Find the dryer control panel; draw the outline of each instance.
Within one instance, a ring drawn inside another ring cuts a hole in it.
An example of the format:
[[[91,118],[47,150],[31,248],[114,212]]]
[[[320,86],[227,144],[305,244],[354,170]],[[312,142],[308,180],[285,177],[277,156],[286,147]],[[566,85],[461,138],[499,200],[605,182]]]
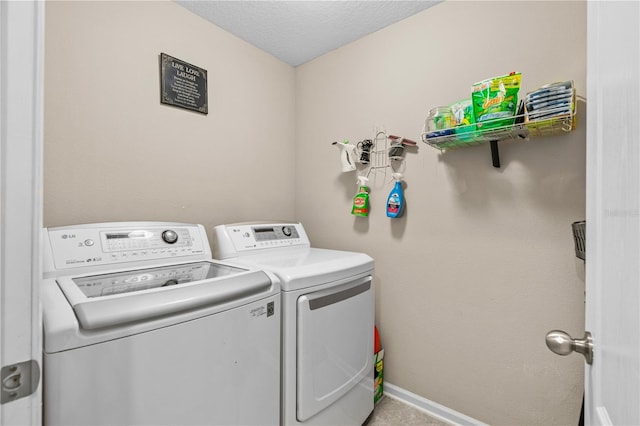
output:
[[[240,256],[243,254],[253,253],[257,250],[269,250],[294,246],[305,246],[309,247],[310,243],[302,224],[298,223],[252,223],[246,224],[219,225],[214,228],[214,258],[223,259],[230,257]]]
[[[44,247],[45,253],[45,271],[57,270],[150,260],[159,260],[177,257],[210,257],[210,250],[206,234],[202,225],[176,223],[135,222],[131,223],[110,223],[62,227],[45,229]]]

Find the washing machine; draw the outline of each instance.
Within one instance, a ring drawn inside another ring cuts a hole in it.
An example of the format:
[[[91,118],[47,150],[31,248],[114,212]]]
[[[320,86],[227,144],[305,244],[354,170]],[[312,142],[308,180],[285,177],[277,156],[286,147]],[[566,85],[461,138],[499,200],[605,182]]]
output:
[[[128,222],[71,226],[43,229],[44,260],[41,301],[43,312],[43,417],[45,425],[280,425],[280,290],[278,280],[273,274],[247,266],[232,266],[211,259],[211,252],[204,227],[193,224],[148,222]]]
[[[361,426],[373,410],[373,353],[374,295],[372,287],[373,259],[366,254],[311,247],[308,237],[301,223],[244,223],[214,227],[213,250],[214,257],[239,267],[250,267],[271,271],[280,279],[282,298],[282,407],[281,416],[283,425]]]

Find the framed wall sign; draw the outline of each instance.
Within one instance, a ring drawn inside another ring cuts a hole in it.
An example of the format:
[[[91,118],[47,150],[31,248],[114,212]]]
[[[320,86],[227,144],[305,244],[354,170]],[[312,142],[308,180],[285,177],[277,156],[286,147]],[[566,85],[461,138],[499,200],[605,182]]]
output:
[[[208,114],[207,77],[207,72],[206,70],[163,53],[160,53],[160,60],[161,103],[170,105],[194,111],[204,114]]]

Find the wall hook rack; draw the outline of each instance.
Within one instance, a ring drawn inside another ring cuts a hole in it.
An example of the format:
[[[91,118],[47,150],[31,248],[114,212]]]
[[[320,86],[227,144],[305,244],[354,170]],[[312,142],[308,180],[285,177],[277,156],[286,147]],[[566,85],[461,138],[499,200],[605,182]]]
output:
[[[368,178],[373,174],[375,176],[380,173],[383,175],[383,182],[386,183],[387,179],[387,170],[390,169],[392,173],[402,172],[406,166],[404,160],[405,148],[409,146],[416,146],[417,142],[398,136],[392,135],[388,135],[383,131],[378,131],[372,141],[370,153],[370,161],[366,176]]]

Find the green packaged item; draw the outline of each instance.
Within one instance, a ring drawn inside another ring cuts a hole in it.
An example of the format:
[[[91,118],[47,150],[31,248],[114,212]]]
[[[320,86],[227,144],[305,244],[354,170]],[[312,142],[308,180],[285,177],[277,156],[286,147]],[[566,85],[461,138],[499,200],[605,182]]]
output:
[[[472,87],[472,100],[475,119],[478,129],[487,129],[513,125],[518,103],[518,94],[521,82],[521,73],[512,73],[505,76],[492,78],[476,83]]]
[[[374,355],[374,403],[377,403],[383,395],[383,365],[384,349],[382,349]]]
[[[470,140],[475,136],[476,126],[472,100],[468,98],[455,103],[450,106],[452,112],[454,129],[458,139],[463,140]]]

